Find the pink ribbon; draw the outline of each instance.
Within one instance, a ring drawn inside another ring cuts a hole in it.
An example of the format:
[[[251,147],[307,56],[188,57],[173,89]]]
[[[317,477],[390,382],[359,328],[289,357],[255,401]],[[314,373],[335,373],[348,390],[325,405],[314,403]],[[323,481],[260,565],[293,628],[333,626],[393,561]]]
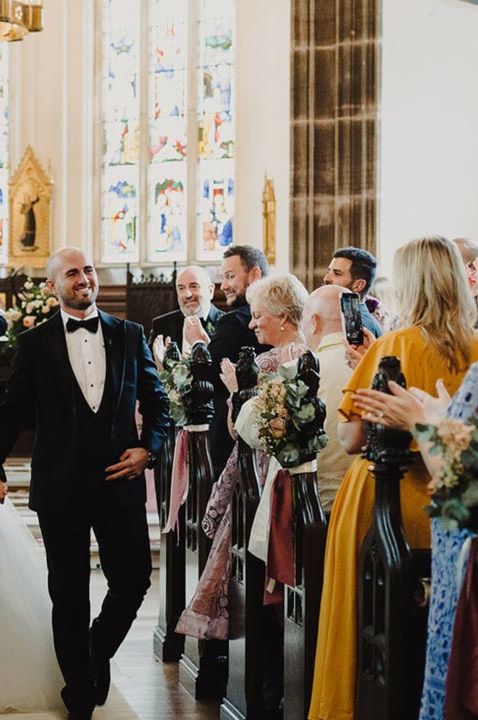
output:
[[[180,428],[177,435],[173,458],[170,493],[169,512],[166,525],[164,532],[174,531],[179,532],[178,521],[178,517],[180,508],[187,498],[189,481],[188,452],[188,433],[184,428]]]

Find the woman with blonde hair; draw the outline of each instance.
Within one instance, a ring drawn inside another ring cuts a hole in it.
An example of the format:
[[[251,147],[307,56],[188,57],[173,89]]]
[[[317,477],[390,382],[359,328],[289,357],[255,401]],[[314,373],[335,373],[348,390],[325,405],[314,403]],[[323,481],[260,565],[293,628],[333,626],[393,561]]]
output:
[[[228,596],[231,556],[231,521],[230,504],[235,484],[238,480],[238,447],[236,443],[218,480],[213,486],[211,494],[202,523],[202,529],[213,542],[205,568],[191,599],[181,616],[175,631],[203,639],[227,639],[229,627]],[[272,346],[270,350],[260,354],[256,359],[261,373],[273,373],[282,363],[299,357],[307,350],[301,330],[302,313],[308,294],[304,286],[291,274],[271,275],[256,281],[248,287],[246,297],[251,309],[252,318],[249,327],[256,332],[259,343]],[[222,378],[231,394],[238,388],[233,364],[227,359],[222,362]],[[259,450],[256,457],[259,480],[263,485],[267,474],[269,457]]]
[[[414,240],[397,250],[394,260],[394,276],[402,328],[382,336],[372,344],[355,369],[344,391],[344,396],[339,409],[339,435],[344,446],[349,453],[357,453],[365,441],[360,409],[353,397],[357,389],[370,387],[382,356],[393,355],[400,357],[402,370],[408,383],[433,395],[438,379],[442,378],[447,391],[452,394],[456,391],[470,363],[478,360],[478,336],[473,329],[476,317],[476,309],[468,288],[464,267],[455,244],[441,237],[435,236]],[[322,594],[313,690],[309,720],[353,720],[356,672],[357,561],[362,542],[371,524],[374,499],[374,480],[368,469],[370,461],[357,457],[347,472],[338,491],[331,515],[326,551],[324,585]],[[424,509],[429,500],[427,485],[430,479],[420,455],[416,451],[416,461],[410,466],[401,482],[401,505],[403,524],[407,540],[411,548],[428,548],[430,544],[430,521]]]

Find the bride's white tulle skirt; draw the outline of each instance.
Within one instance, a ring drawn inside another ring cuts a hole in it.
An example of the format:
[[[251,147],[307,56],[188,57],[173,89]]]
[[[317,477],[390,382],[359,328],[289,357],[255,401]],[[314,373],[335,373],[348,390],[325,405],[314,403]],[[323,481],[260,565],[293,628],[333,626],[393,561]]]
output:
[[[11,711],[31,711],[52,710],[61,706],[60,691],[63,683],[54,652],[51,625],[51,604],[47,590],[47,571],[43,554],[11,503],[7,500],[4,505],[0,505],[0,713]]]

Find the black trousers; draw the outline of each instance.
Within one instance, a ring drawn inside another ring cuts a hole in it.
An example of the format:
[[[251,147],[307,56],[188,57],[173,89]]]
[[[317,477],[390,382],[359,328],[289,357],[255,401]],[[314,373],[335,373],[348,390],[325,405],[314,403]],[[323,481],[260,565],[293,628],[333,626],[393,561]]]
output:
[[[61,693],[68,710],[95,706],[89,650],[90,634],[90,533],[92,527],[98,543],[101,566],[109,586],[99,615],[92,623],[91,638],[96,655],[101,658],[111,658],[125,637],[135,617],[150,584],[151,562],[145,506],[124,507],[119,503],[112,487],[86,490],[82,497],[73,497],[66,511],[60,514],[39,513],[39,520],[46,550],[49,592],[53,603],[52,619],[55,650],[66,685]]]

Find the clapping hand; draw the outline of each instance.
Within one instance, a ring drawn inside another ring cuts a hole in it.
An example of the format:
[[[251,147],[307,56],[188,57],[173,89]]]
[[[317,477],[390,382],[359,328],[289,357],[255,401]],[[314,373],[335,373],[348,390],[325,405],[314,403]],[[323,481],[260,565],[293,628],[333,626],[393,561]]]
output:
[[[436,385],[438,396],[434,397],[422,390],[412,387],[408,391],[393,381],[388,382],[392,395],[369,389],[358,389],[353,397],[356,406],[365,411],[362,419],[391,427],[396,427],[411,431],[417,423],[430,423],[435,424],[444,417],[450,398],[442,380],[438,380]]]
[[[233,364],[229,358],[223,358],[221,362],[221,372],[220,377],[222,381],[231,394],[238,391],[238,386],[235,368],[235,364]]]
[[[375,336],[366,328],[362,327],[364,339],[362,345],[350,345],[346,339],[344,341],[346,363],[351,369],[355,369],[362,357],[373,343],[375,340]]]
[[[196,342],[200,341],[209,344],[210,340],[209,336],[203,327],[200,318],[197,316],[194,315],[190,316],[185,316],[184,321],[183,330],[186,341],[192,346]]]
[[[159,370],[162,370],[163,366],[164,356],[167,348],[171,342],[169,335],[165,340],[162,334],[158,334],[153,342],[152,349],[154,359]]]

